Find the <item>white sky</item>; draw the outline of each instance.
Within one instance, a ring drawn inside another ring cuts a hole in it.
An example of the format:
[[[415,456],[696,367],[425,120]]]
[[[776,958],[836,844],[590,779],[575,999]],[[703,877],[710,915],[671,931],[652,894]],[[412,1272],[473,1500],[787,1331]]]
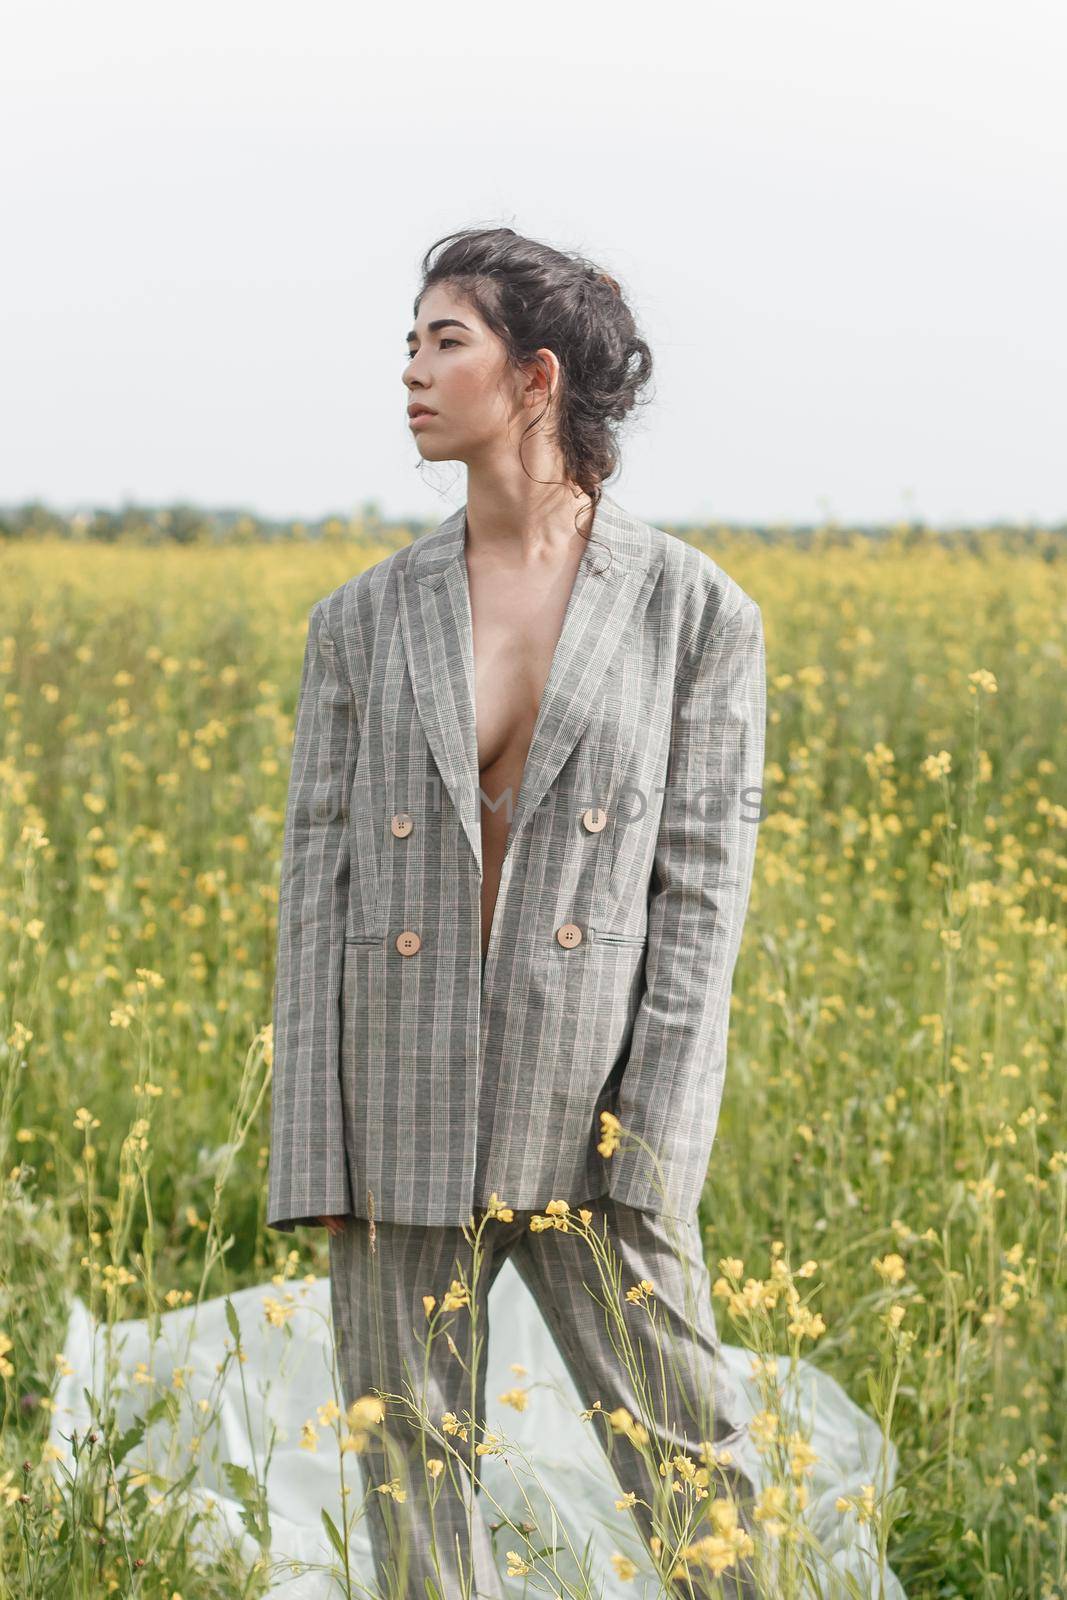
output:
[[[401,373],[421,254],[436,237],[463,226],[501,224],[591,256],[620,278],[656,358],[655,397],[623,439],[624,467],[608,492],[647,519],[708,519],[1065,518],[1067,9],[1052,0],[691,0],[379,5],[294,1],[7,0],[0,15],[0,177],[6,240],[0,255],[0,503],[40,497],[56,506],[188,500],[307,517],[377,499],[388,515],[443,516],[464,498],[462,466],[423,466],[405,422]]]

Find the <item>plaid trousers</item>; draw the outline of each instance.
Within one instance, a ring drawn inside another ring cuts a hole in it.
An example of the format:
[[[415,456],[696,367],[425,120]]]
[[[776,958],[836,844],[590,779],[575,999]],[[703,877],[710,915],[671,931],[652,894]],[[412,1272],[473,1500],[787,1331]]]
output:
[[[532,1211],[514,1211],[512,1221],[486,1221],[475,1281],[472,1241],[460,1227],[374,1222],[348,1216],[343,1233],[330,1236],[331,1303],[340,1382],[346,1406],[373,1392],[415,1397],[419,1412],[436,1430],[449,1412],[468,1428],[467,1442],[452,1436],[460,1461],[432,1436],[409,1406],[386,1399],[384,1427],[398,1454],[390,1456],[372,1430],[368,1450],[358,1457],[369,1479],[366,1512],[380,1600],[461,1600],[503,1600],[498,1564],[476,1490],[482,1479],[473,1445],[482,1438],[489,1326],[487,1301],[496,1274],[509,1256],[544,1316],[584,1407],[623,1408],[647,1430],[654,1462],[682,1451],[699,1467],[703,1444],[714,1444],[707,1494],[727,1491],[737,1503],[739,1526],[756,1541],[751,1509],[756,1489],[739,1464],[719,1459],[743,1434],[735,1386],[718,1358],[720,1349],[698,1219],[681,1221],[623,1204],[607,1195],[585,1202],[617,1282],[604,1282],[589,1242],[557,1227],[531,1230]],[[657,1529],[650,1510],[665,1481],[652,1473],[635,1441],[625,1431],[611,1436],[611,1463],[623,1491],[639,1496],[632,1510],[649,1551]],[[464,1304],[442,1321],[458,1355],[440,1330],[429,1340],[425,1295],[441,1305],[463,1268],[476,1310],[481,1347],[475,1371],[470,1308]],[[637,1372],[647,1378],[643,1405],[615,1344],[618,1333],[600,1300],[617,1292]],[[723,1595],[752,1600],[759,1594],[750,1562],[739,1556],[722,1576]],[[652,1284],[656,1320],[625,1296],[644,1279]],[[682,1596],[715,1592],[703,1578],[674,1579],[669,1591]],[[398,1473],[407,1498],[397,1500],[372,1486]],[[446,1460],[443,1474],[427,1481],[422,1455]],[[514,1549],[520,1537],[509,1527],[505,1549]],[[703,1520],[694,1538],[712,1531]]]

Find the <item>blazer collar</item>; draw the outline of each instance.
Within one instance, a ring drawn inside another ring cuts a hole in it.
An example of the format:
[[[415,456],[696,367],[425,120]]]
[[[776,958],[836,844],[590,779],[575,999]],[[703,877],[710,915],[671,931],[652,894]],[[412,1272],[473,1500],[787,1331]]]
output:
[[[587,551],[581,558],[540,704],[506,846],[509,852],[520,828],[543,799],[586,727],[603,679],[639,604],[646,604],[663,557],[654,545],[651,528],[603,494],[594,517]],[[465,552],[466,503],[429,534],[419,538],[406,564],[397,568],[403,642],[418,715],[481,872],[482,856],[472,617]]]

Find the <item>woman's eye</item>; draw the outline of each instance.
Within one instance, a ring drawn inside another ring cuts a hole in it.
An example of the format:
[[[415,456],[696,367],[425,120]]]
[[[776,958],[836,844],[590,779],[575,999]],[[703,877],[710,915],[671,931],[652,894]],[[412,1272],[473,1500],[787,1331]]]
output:
[[[460,341],[445,336],[440,341],[441,347],[446,343],[454,343],[458,345]],[[405,353],[410,361],[418,353],[415,350],[407,349]]]

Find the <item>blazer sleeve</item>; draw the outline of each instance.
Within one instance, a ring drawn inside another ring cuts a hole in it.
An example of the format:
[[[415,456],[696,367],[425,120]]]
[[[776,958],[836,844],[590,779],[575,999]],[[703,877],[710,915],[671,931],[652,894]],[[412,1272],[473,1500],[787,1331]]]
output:
[[[350,861],[348,817],[359,739],[356,703],[321,600],[310,611],[299,695],[282,847],[273,1018],[273,1060],[267,1226],[290,1233],[296,1224],[314,1224],[320,1214],[348,1214],[352,1209],[345,1153],[339,1067],[341,981]]]
[[[687,655],[676,685],[668,771],[649,891],[645,983],[620,1084],[617,1116],[625,1129],[647,1142],[650,1152],[627,1141],[610,1156],[608,1184],[613,1197],[632,1206],[685,1218],[696,1215],[715,1135],[724,1082],[732,980],[748,904],[760,818],[766,722],[765,652],[760,607],[746,595],[739,609],[696,641],[695,659]]]

